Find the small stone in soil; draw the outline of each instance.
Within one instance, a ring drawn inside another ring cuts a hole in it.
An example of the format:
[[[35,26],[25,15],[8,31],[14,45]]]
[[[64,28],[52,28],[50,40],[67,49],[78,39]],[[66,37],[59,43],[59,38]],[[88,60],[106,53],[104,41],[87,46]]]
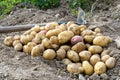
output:
[[[91,80],[100,80],[100,76],[97,74],[95,73],[89,77],[90,79]]]
[[[104,80],[108,80],[108,75],[104,73],[99,76]]]

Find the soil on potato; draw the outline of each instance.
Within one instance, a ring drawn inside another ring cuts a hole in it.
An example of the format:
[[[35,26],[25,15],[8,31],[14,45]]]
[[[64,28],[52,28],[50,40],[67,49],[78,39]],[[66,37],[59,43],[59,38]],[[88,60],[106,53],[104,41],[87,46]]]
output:
[[[13,32],[9,33],[0,33],[0,80],[81,80],[80,77],[80,75],[71,74],[66,71],[66,66],[62,64],[62,62],[58,60],[55,59],[51,61],[46,60],[41,57],[33,57],[22,52],[18,52],[13,49],[13,47],[9,47],[4,45],[3,42],[4,38],[8,36],[20,35],[24,32]],[[59,21],[71,21],[69,20],[75,21],[76,19],[76,17],[72,16],[69,11],[69,7],[68,6],[64,6],[62,5],[67,5],[64,1],[61,6],[59,8],[51,9],[44,11],[33,8],[27,9],[18,9],[14,11],[13,11],[7,16],[6,16],[1,20],[0,21],[0,25],[4,26],[11,25],[27,24],[38,23],[46,22]],[[120,21],[119,23],[120,17],[120,4],[119,4],[117,5],[116,5],[109,11],[103,11],[102,14],[99,13],[94,16],[94,19],[97,15],[97,19],[100,18],[107,17],[106,19],[112,20],[111,21],[109,24],[109,26],[107,25],[101,25],[103,26],[97,25],[102,29],[102,33],[105,35],[112,37],[114,41],[118,36],[120,36]],[[116,64],[115,68],[108,70],[107,71],[105,74],[100,75],[94,74],[90,76],[86,75],[82,75],[84,76],[86,80],[120,80],[120,49],[117,48],[115,42],[113,41],[108,47],[109,48],[112,50],[110,54],[112,56],[116,58]],[[107,20],[100,21],[95,20],[98,22],[101,22],[101,24]],[[112,10],[115,12],[110,14],[110,11],[112,12]],[[111,15],[115,16],[116,18],[114,19]],[[109,18],[108,16],[109,14]]]

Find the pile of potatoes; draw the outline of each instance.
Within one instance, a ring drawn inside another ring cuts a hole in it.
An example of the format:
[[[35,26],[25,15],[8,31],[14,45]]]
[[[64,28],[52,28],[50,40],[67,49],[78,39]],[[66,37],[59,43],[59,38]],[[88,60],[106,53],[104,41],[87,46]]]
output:
[[[78,25],[71,21],[70,21],[66,24],[60,24],[60,25],[56,22],[52,22],[45,25],[46,26],[41,26],[41,27],[37,25],[23,33],[22,35],[18,35],[6,37],[4,40],[4,44],[8,46],[13,46],[15,50],[19,51],[23,51],[25,54],[29,54],[35,57],[38,56],[43,56],[44,59],[49,60],[58,59],[62,61],[67,67],[66,67],[68,72],[76,74],[82,74],[90,75],[94,73],[100,74],[105,73],[107,69],[110,69],[114,67],[116,62],[115,58],[114,58],[109,55],[110,51],[110,50],[105,47],[109,45],[108,44],[112,42],[112,39],[108,36],[104,36],[101,32],[100,28],[89,29],[84,25]]]

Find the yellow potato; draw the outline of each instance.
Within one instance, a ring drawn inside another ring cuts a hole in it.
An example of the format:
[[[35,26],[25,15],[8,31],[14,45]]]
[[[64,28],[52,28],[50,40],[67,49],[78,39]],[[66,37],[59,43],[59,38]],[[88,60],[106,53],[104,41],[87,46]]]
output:
[[[67,30],[67,26],[64,24],[62,24],[56,27],[57,28],[58,28],[62,30],[63,31]]]
[[[110,52],[110,50],[106,49],[107,50],[103,50],[102,54],[101,52],[101,57],[105,55],[108,55]]]
[[[35,31],[33,31],[29,34],[35,37],[35,35],[38,33]]]
[[[66,51],[70,50],[71,47],[68,45],[62,45],[60,48],[64,49]]]
[[[35,38],[40,39],[45,39],[45,35],[41,33],[37,33],[35,37]]]
[[[26,43],[30,42],[31,38],[25,35],[21,35],[20,40],[22,44],[28,44]]]
[[[81,36],[83,37],[87,35],[93,35],[93,31],[91,30],[85,29],[87,30],[82,31]]]
[[[109,68],[110,69],[114,67],[116,62],[116,59],[112,57],[108,58],[110,59],[107,59],[105,63],[108,69]]]
[[[17,43],[14,47],[15,50],[18,51],[22,50],[23,48],[22,44],[21,43]]]
[[[89,60],[91,56],[91,52],[87,51],[81,51],[79,54],[81,61],[89,61]]]
[[[73,46],[72,47],[71,49],[79,53],[80,52],[84,50],[86,49],[84,48],[86,48],[84,43],[83,42],[79,42]]]
[[[93,73],[94,70],[92,65],[87,61],[83,61],[82,64],[83,69],[85,74],[88,75],[94,74]]]
[[[91,45],[87,43],[88,44],[85,44],[87,49],[89,49],[89,48]]]
[[[41,39],[37,38],[33,38],[32,41],[33,42],[37,44],[39,44],[43,41]]]
[[[51,43],[54,44],[59,44],[59,41],[57,36],[51,36],[50,39]]]
[[[48,60],[53,60],[56,56],[56,54],[54,50],[52,49],[48,49],[46,50],[45,50],[43,54],[43,58],[47,59]]]
[[[12,45],[14,46],[19,43],[21,43],[20,40],[14,40]]]
[[[27,45],[29,48],[30,54],[34,46],[36,46],[36,43],[32,42],[28,42]]]
[[[14,38],[14,40],[20,40],[20,36],[19,35],[15,35]]]
[[[67,52],[67,56],[71,61],[78,62],[80,59],[78,53],[74,52],[76,51],[70,50],[68,51]]]
[[[52,44],[50,40],[47,38],[46,38],[42,40],[42,44],[43,44],[45,48],[52,48]]]
[[[102,50],[103,50],[101,46],[93,45],[94,46],[90,46],[88,50],[93,54],[97,54],[102,52]]]
[[[101,32],[100,28],[96,28],[93,30],[97,33],[100,33]]]
[[[8,36],[10,37],[6,37],[4,40],[4,44],[8,46],[12,46],[14,39],[12,36]]]
[[[58,35],[58,37],[59,43],[63,44],[69,41],[74,35],[75,34],[71,31],[64,31],[62,32]]]
[[[69,21],[69,23],[68,21],[66,26],[68,27],[72,24],[74,24],[74,22],[73,21]]]
[[[84,25],[80,25],[79,27],[81,32],[85,30],[87,27]]]
[[[27,54],[31,53],[31,52],[28,46],[26,45],[24,45],[23,48],[23,52],[27,53]]]
[[[95,73],[100,74],[102,74],[106,72],[106,65],[102,62],[97,62],[94,67],[94,69]]]
[[[101,57],[101,59],[104,63],[105,62],[111,57],[109,55],[105,55]]]
[[[93,54],[95,55],[92,55],[90,59],[90,63],[94,66],[96,63],[100,61],[100,56],[97,54]]]
[[[52,49],[57,50],[58,50],[59,46],[60,45],[54,44],[52,44],[51,47]]]
[[[61,61],[66,65],[67,65],[73,62],[71,61],[67,58],[65,58]]]
[[[88,35],[84,36],[84,38],[85,42],[90,43],[92,43],[94,38],[96,37],[93,35]]]
[[[56,51],[57,55],[58,58],[63,59],[66,57],[66,51],[63,49],[61,48]]]
[[[58,26],[60,25],[56,22],[52,22],[47,24],[46,23],[45,30],[49,30],[47,31],[54,29],[55,29],[56,26]]]
[[[22,34],[24,35],[28,35],[33,31],[31,29],[26,31]]]
[[[35,25],[32,29],[31,27],[31,31],[40,32],[40,26],[39,25]]]

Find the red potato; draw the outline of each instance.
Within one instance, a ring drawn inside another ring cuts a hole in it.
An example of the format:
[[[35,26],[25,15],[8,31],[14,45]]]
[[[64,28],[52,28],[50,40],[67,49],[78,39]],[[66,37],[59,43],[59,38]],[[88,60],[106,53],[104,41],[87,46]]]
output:
[[[71,40],[71,44],[75,44],[79,42],[83,42],[83,40],[82,36],[76,35],[77,36],[73,36]]]
[[[48,30],[43,30],[39,32],[43,34],[46,35],[47,31]]]

